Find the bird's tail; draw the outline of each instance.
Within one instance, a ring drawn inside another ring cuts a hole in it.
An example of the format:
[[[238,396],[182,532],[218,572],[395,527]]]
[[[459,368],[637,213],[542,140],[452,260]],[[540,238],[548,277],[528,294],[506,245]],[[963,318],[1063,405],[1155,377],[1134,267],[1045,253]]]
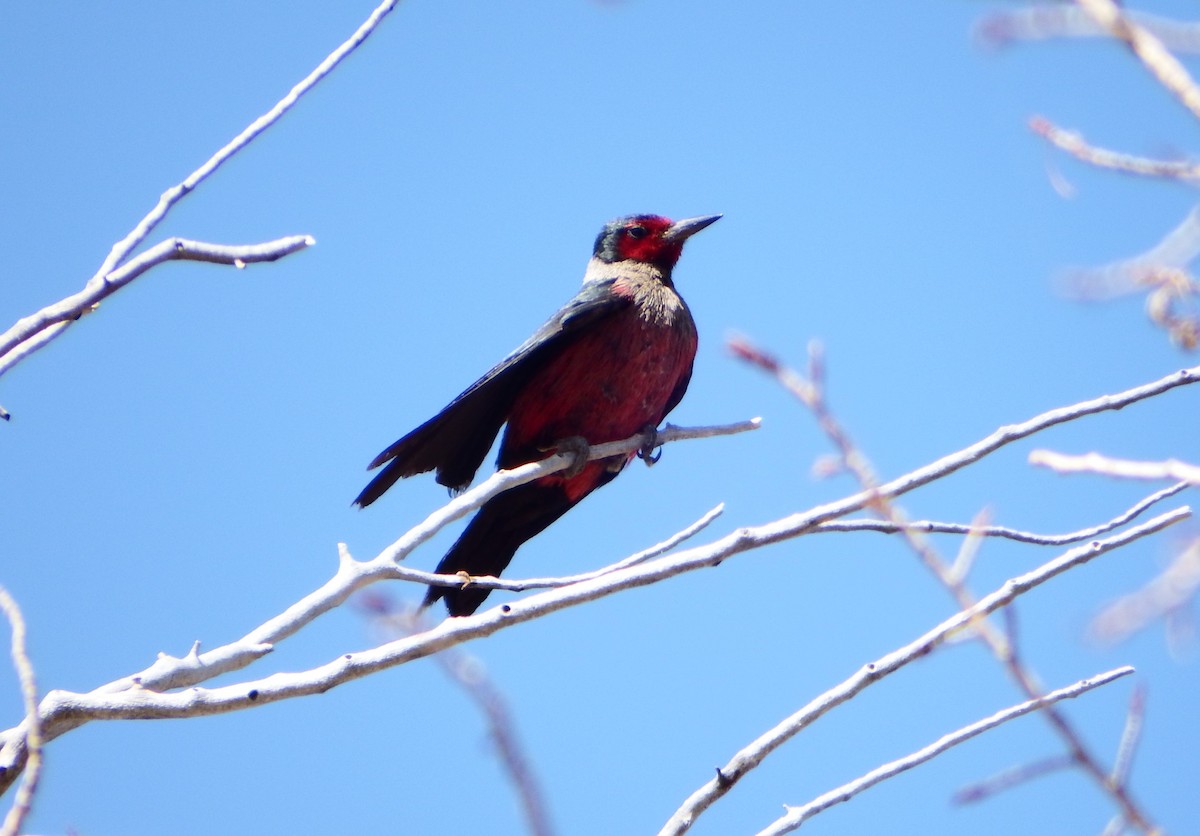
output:
[[[500,494],[488,501],[478,512],[438,565],[436,572],[443,574],[466,573],[473,576],[499,576],[522,544],[541,532],[569,510],[578,500],[569,498],[558,483],[531,482]],[[429,606],[443,597],[451,616],[471,615],[482,604],[491,590],[468,586],[464,588],[430,586],[422,606]]]

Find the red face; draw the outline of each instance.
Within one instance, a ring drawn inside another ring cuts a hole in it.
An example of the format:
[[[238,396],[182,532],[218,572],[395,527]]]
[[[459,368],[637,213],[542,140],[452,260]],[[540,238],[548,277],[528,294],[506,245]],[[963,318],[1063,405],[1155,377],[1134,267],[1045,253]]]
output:
[[[616,252],[619,260],[635,260],[664,266],[673,266],[679,259],[683,244],[683,240],[667,240],[664,235],[672,225],[672,221],[659,216],[639,216],[634,218],[623,220],[616,231]]]
[[[683,238],[669,238],[666,233],[673,225],[669,219],[653,215],[639,215],[619,219],[606,225],[597,239],[594,254],[598,258],[609,263],[627,260],[639,261],[653,264],[667,270],[674,266],[680,255],[683,243]]]

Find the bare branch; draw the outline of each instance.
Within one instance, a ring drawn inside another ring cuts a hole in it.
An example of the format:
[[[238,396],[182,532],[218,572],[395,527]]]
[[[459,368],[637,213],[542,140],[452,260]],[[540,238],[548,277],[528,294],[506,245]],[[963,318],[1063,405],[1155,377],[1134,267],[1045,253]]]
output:
[[[1162,572],[1142,587],[1119,598],[1102,609],[1090,623],[1089,632],[1093,638],[1109,644],[1121,641],[1157,619],[1167,618],[1180,611],[1195,598],[1200,587],[1200,537],[1195,537]]]
[[[758,526],[740,529],[706,547],[698,547],[551,592],[540,593],[467,619],[453,619],[426,635],[425,642],[416,648],[386,646],[343,658],[304,676],[279,674],[270,679],[272,700],[318,691],[461,642],[487,635],[500,627],[621,590],[652,583],[683,572],[717,564],[738,553],[805,534],[823,522],[860,510],[880,496],[896,496],[943,477],[1010,443],[1055,425],[1099,412],[1117,409],[1200,380],[1199,366],[1119,393],[1051,410],[1019,424],[1001,427],[980,441],[867,492],[863,492]],[[205,692],[205,699],[187,699],[197,693],[151,695],[155,690],[187,687],[225,672],[240,669],[269,652],[275,643],[346,600],[354,591],[394,575],[394,559],[407,553],[410,542],[429,537],[433,516],[371,561],[357,562],[344,549],[337,573],[330,581],[239,640],[203,654],[196,648],[183,659],[163,655],[142,673],[114,681],[84,696],[52,691],[41,704],[46,740],[93,719],[127,717],[148,709],[153,716],[184,716],[187,712],[214,713],[248,707],[261,701],[265,693],[256,686],[230,686],[231,690]],[[25,757],[25,725],[0,733],[0,792],[16,778]],[[563,457],[553,456],[544,461],[494,475],[493,485],[516,476],[531,479],[567,465]],[[639,436],[624,442],[623,452],[638,449],[645,440]],[[592,448],[597,457],[618,453],[605,445]],[[455,503],[484,488],[487,482],[455,499]],[[658,440],[669,440],[676,431],[669,427]],[[758,422],[747,422],[731,432],[756,427]],[[169,707],[157,704],[158,697],[171,701]],[[457,517],[470,510],[460,507]]]
[[[1047,467],[1061,473],[1091,473],[1138,480],[1153,480],[1170,479],[1181,480],[1193,486],[1200,485],[1200,466],[1172,459],[1161,462],[1137,461],[1111,458],[1094,452],[1081,455],[1069,455],[1039,448],[1029,453],[1029,462],[1034,465]]]
[[[225,713],[285,699],[321,693],[333,687],[548,614],[635,587],[656,583],[679,574],[719,563],[754,546],[777,539],[776,534],[741,530],[707,546],[694,548],[560,589],[535,594],[469,617],[449,618],[425,633],[354,653],[347,653],[319,667],[296,673],[276,673],[261,679],[211,689],[195,688],[164,694],[143,686],[138,676],[84,694],[53,690],[44,697],[40,708],[46,741],[91,720],[180,718]],[[991,611],[1057,574],[1128,542],[1161,529],[1188,516],[1191,511],[1183,507],[1113,537],[1078,548],[1033,572],[1009,582],[1003,589],[981,602],[978,609],[955,617],[946,632],[962,627],[963,621]],[[24,724],[3,734],[3,782],[11,782],[24,758]],[[199,654],[194,651],[181,673],[199,671]],[[239,652],[233,645],[219,650],[227,659]],[[930,636],[925,653],[943,636]],[[210,669],[201,671],[205,677],[213,675]],[[164,673],[173,670],[167,662]]]
[[[80,314],[104,296],[85,301],[98,293],[102,293],[112,274],[149,235],[167,215],[173,207],[231,158],[282,117],[308,92],[372,34],[384,17],[395,7],[397,0],[384,0],[358,29],[268,111],[259,117],[180,183],[164,192],[155,206],[125,237],[114,245],[100,267],[80,292],[19,321],[0,337],[0,358],[5,358],[13,349],[49,328],[60,334],[74,319],[54,318],[59,308],[74,306]],[[42,339],[21,353],[22,358],[50,341],[52,337]],[[0,368],[0,374],[13,366],[11,362]]]
[[[6,588],[0,585],[0,606],[9,622],[12,630],[11,653],[20,685],[25,713],[27,759],[23,779],[13,804],[0,828],[0,836],[16,836],[20,831],[24,820],[30,811],[41,773],[43,738],[35,673],[26,649],[26,626],[19,606]]]
[[[1200,179],[1200,164],[1188,161],[1159,160],[1135,156],[1090,145],[1079,132],[1064,130],[1043,117],[1035,116],[1028,121],[1031,130],[1065,152],[1090,165],[1127,174],[1189,181]]]
[[[1102,524],[1064,534],[1041,534],[995,525],[950,523],[923,520],[898,523],[891,520],[869,519],[831,520],[814,527],[813,533],[824,533],[865,531],[892,534],[908,530],[924,533],[954,534],[981,537],[998,537],[1036,545],[1060,546],[1087,540],[1120,527],[1135,519],[1155,504],[1178,493],[1190,485],[1186,482],[1181,482],[1151,494],[1120,515]],[[699,520],[662,543],[610,565],[593,571],[569,576],[510,580],[488,576],[472,577],[469,583],[483,588],[517,592],[543,588],[555,588],[600,576],[629,565],[634,565],[668,550],[702,530],[723,511],[723,504],[711,510]],[[445,575],[398,567],[396,579],[436,586],[462,586],[464,582],[462,575]]]
[[[1164,87],[1174,95],[1195,117],[1200,118],[1200,91],[1186,69],[1168,50],[1162,41],[1155,34],[1125,14],[1115,0],[1074,0],[1080,7],[1115,38],[1124,42]]]
[[[433,656],[448,676],[476,703],[487,722],[489,732],[507,774],[517,793],[531,833],[535,836],[549,836],[553,831],[537,780],[516,731],[515,723],[502,694],[489,680],[482,660],[460,648],[452,648]],[[374,622],[392,636],[409,636],[427,629],[418,610],[397,608],[389,597],[382,595],[371,595],[363,608],[373,617]]]
[[[321,666],[305,671],[272,674],[264,678],[210,689],[195,687],[167,694],[139,687],[116,693],[101,689],[85,694],[51,690],[41,702],[46,740],[90,720],[182,718],[226,713],[281,700],[321,693],[339,685],[544,616],[559,609],[574,606],[630,588],[652,584],[687,571],[716,564],[741,551],[736,534],[711,545],[693,549],[558,590],[543,592],[467,617],[448,618],[430,630],[359,652],[344,654]],[[910,661],[927,654],[950,633],[1063,572],[1083,564],[1104,553],[1184,519],[1190,511],[1178,509],[1111,538],[1077,548],[1027,574],[1011,580],[970,611],[960,613],[936,629],[856,675],[854,693]],[[852,696],[837,694],[841,687],[820,713]],[[9,738],[8,746],[19,742]]]
[[[1108,37],[1110,33],[1083,10],[1062,4],[1039,4],[1032,7],[998,11],[987,15],[976,28],[977,35],[992,46],[1003,47],[1016,40],[1042,40],[1054,38],[1091,38]],[[1200,52],[1200,25],[1134,11],[1126,11],[1127,18],[1155,35],[1171,50],[1182,52]]]
[[[849,800],[861,792],[887,779],[928,761],[955,746],[1011,720],[1063,700],[1077,697],[1093,689],[1133,673],[1134,668],[1125,666],[1090,678],[1000,711],[988,717],[945,735],[927,746],[893,762],[883,765],[799,807],[788,807],[786,814],[761,831],[759,836],[773,836],[794,831],[806,820],[835,805]]]
[[[1140,685],[1135,688],[1131,698],[1124,728],[1110,778],[1111,783],[1115,786],[1125,787],[1132,764],[1133,757],[1140,739],[1144,721],[1145,703],[1145,688]],[[1119,812],[1109,821],[1101,836],[1119,836],[1126,830],[1127,824],[1126,816]]]
[[[1180,508],[1108,538],[1077,547],[1025,574],[1009,580],[998,589],[983,597],[971,607],[961,611],[911,642],[868,664],[838,685],[819,696],[736,753],[717,775],[690,795],[663,827],[659,834],[681,834],[691,827],[696,818],[781,745],[833,708],[846,702],[869,686],[918,659],[923,658],[950,636],[1011,602],[1021,595],[1064,572],[1089,561],[1099,555],[1156,532],[1189,516],[1190,509]]]
[[[486,717],[490,734],[497,748],[511,782],[515,788],[531,834],[535,836],[549,836],[553,831],[540,791],[527,758],[517,739],[513,720],[503,696],[488,680],[480,659],[459,649],[453,649],[437,654],[436,658],[450,677],[460,685],[477,705]]]
[[[958,553],[953,562],[947,569],[947,576],[954,585],[964,584],[982,547],[988,529],[992,528],[989,523],[991,518],[990,511],[986,508],[980,511],[972,521],[964,538],[959,547]],[[1014,611],[1010,608],[1005,610],[1006,614],[1010,614]]]
[[[1134,689],[1127,714],[1125,727],[1122,734],[1110,779],[1114,785],[1123,786],[1127,783],[1132,767],[1133,758],[1140,740],[1144,723],[1146,695],[1144,687],[1140,685]]]
[[[742,529],[715,543],[715,553],[693,548],[669,560],[655,561],[653,567],[684,561],[682,572],[720,561],[740,552],[805,534],[821,523],[861,509],[880,496],[897,496],[955,472],[1006,445],[1056,425],[1100,412],[1115,410],[1200,380],[1200,367],[1193,367],[1129,390],[1054,409],[1017,424],[1003,426],[976,443],[886,483],[873,491],[865,491],[756,527]],[[273,642],[285,637],[343,601],[356,590],[392,575],[391,554],[399,555],[407,540],[427,538],[434,515],[372,561],[360,563],[345,555],[334,578],[240,640],[204,654],[196,650],[181,659],[164,655],[143,673],[117,680],[91,693],[107,694],[134,689],[164,689],[184,687],[247,665],[271,650]],[[23,726],[0,734],[0,768],[7,771],[0,779],[0,791],[16,776],[15,768],[24,762]],[[503,473],[456,499],[462,501],[494,480],[499,482],[519,473],[529,479],[567,465],[561,456]],[[88,719],[60,708],[54,736],[84,723]],[[605,577],[609,584],[622,579],[632,568]],[[588,581],[565,589],[574,590],[598,581]],[[614,455],[612,451],[593,448],[598,455]],[[639,437],[630,449],[637,449],[643,440]],[[457,516],[467,513],[469,509],[461,509]]]
[[[345,548],[341,547],[338,571],[330,581],[239,640],[216,650],[182,660],[164,656],[150,668],[137,675],[109,684],[116,690],[125,690],[133,686],[162,690],[194,685],[217,675],[244,667],[271,650],[274,644],[288,637],[319,616],[344,602],[356,591],[378,581],[402,577],[396,563],[452,521],[468,514],[502,491],[566,468],[574,462],[571,457],[554,455],[542,460],[505,471],[498,471],[479,485],[456,497],[370,560],[361,562],[354,560]],[[684,428],[668,425],[657,434],[657,442],[664,444],[682,440],[713,437],[756,429],[761,425],[758,419],[728,425]],[[639,434],[623,441],[590,446],[590,459],[596,459],[635,451],[645,444],[644,436]],[[448,577],[429,574],[436,579]]]
[[[951,565],[945,562],[927,538],[907,524],[907,519],[892,497],[877,490],[878,480],[867,457],[855,444],[830,409],[824,397],[822,355],[818,346],[810,347],[810,374],[806,379],[742,337],[730,345],[737,355],[769,372],[811,410],[821,427],[837,450],[843,467],[852,473],[871,497],[869,506],[894,526],[923,564],[942,583],[955,599],[960,610],[969,610],[976,602],[965,582],[966,560]],[[1152,830],[1148,818],[1137,806],[1124,787],[1112,785],[1107,779],[1107,773],[1063,714],[1049,706],[1042,714],[1067,745],[1073,759],[1119,806],[1125,818],[1148,832]],[[974,635],[983,641],[1029,698],[1036,699],[1041,695],[1041,686],[1036,677],[1019,659],[1015,646],[981,617],[970,625]]]
[[[519,592],[534,589],[557,588],[603,576],[617,570],[642,563],[668,551],[703,530],[723,512],[725,504],[721,503],[712,509],[695,522],[663,541],[635,554],[609,565],[592,571],[569,576],[511,580],[487,576],[471,576],[469,584],[483,588]],[[398,580],[410,581],[432,586],[445,586],[460,587],[464,585],[463,575],[444,575],[401,567],[397,567],[396,576]]]
[[[1003,426],[971,445],[883,484],[873,490],[863,491],[845,499],[779,521],[774,525],[784,527],[801,524],[807,529],[826,521],[860,509],[879,496],[892,497],[901,495],[959,470],[1008,444],[1030,436],[1054,426],[1090,415],[1119,409],[1178,387],[1200,382],[1200,366],[1194,366],[1171,374],[1154,382],[1109,395],[1050,410],[1019,423]]]
[[[329,581],[238,640],[201,654],[198,642],[183,658],[161,653],[153,665],[138,673],[118,679],[90,692],[94,696],[152,692],[190,687],[219,675],[244,668],[273,650],[274,644],[290,636],[326,612],[344,603],[353,593],[373,583],[415,573],[415,570],[402,570],[395,563],[445,525],[477,508],[501,490],[567,468],[574,459],[556,454],[541,461],[493,474],[489,479],[451,501],[369,561],[356,561],[345,547],[340,545],[338,570]],[[0,793],[16,778],[23,760],[25,723],[0,734]],[[756,419],[729,425],[683,428],[667,425],[655,435],[657,444],[738,433],[758,428],[762,422]],[[591,458],[604,458],[640,450],[647,441],[642,433],[623,441],[591,446]],[[70,700],[59,708],[60,717],[45,739],[51,739],[92,719],[69,710]],[[429,575],[436,580],[445,576]]]
[[[960,790],[951,797],[956,805],[972,801],[979,801],[1053,771],[1080,766],[1074,750],[1080,745],[1074,744],[1072,753],[1056,758],[1045,758],[1004,771],[1000,774]],[[1020,642],[1016,625],[1016,607],[1004,607],[1004,633],[1007,639],[1009,669],[1022,670],[1025,664],[1021,660]],[[1022,674],[1027,679],[1031,677],[1026,674]]]
[[[556,454],[540,461],[496,473],[479,485],[464,492],[413,528],[380,554],[392,561],[401,561],[417,547],[428,540],[447,524],[476,510],[497,494],[567,467],[573,462],[573,458]],[[760,428],[761,418],[755,418],[734,424],[687,428],[682,428],[667,424],[654,435],[655,444],[688,439],[696,439],[735,434]],[[645,436],[639,435],[627,440],[590,446],[589,461],[624,454],[641,447],[629,448],[634,438],[639,439],[645,444]]]
[[[1043,776],[1052,772],[1064,770],[1076,766],[1073,756],[1066,755],[1047,758],[1006,770],[987,779],[960,789],[952,797],[952,803],[963,804],[978,802],[1016,786]]]
[[[70,323],[95,310],[100,302],[152,268],[168,261],[176,260],[197,261],[235,266],[241,268],[250,263],[270,262],[313,245],[316,241],[310,236],[290,236],[276,240],[253,245],[223,245],[176,238],[171,238],[147,250],[96,282],[89,282],[85,289],[56,303],[21,321],[0,338],[0,375],[59,335]],[[35,319],[40,328],[22,342],[18,335],[22,324]]]
[[[1103,300],[1132,293],[1145,293],[1146,314],[1154,324],[1166,331],[1173,343],[1187,350],[1194,350],[1200,342],[1200,283],[1192,275],[1190,266],[1200,255],[1200,207],[1194,207],[1182,221],[1151,249],[1138,255],[1093,268],[1075,268],[1064,272],[1057,282],[1064,294],[1071,298],[1083,301]]]
[[[62,334],[74,320],[56,322],[46,327],[28,339],[18,344],[6,354],[0,355],[0,366],[6,371],[20,363],[27,357],[39,350]],[[11,419],[11,414],[0,406],[0,417],[7,421]],[[89,307],[80,312],[80,317],[95,310]]]
[[[1095,268],[1074,270],[1069,273],[1064,288],[1072,298],[1088,301],[1111,298],[1130,293],[1168,286],[1178,279],[1170,273],[1179,274],[1200,256],[1200,207],[1193,207],[1179,224],[1147,251]],[[1183,286],[1174,289],[1181,295],[1187,295],[1197,290],[1183,275]]]
[[[292,253],[316,244],[310,235],[286,237],[263,243],[250,245],[223,245],[177,238],[171,238],[142,253],[106,277],[106,286],[122,286],[156,265],[171,260],[187,260],[229,265],[242,268],[249,263],[272,262]]]
[[[1104,523],[1064,534],[1040,534],[1002,526],[953,523],[924,520],[914,521],[899,524],[890,520],[865,519],[836,520],[823,523],[815,528],[816,532],[834,532],[867,531],[890,534],[898,533],[905,528],[924,533],[971,535],[983,537],[997,537],[1030,544],[1058,546],[1086,540],[1124,525],[1136,518],[1153,505],[1178,493],[1189,486],[1189,482],[1180,482],[1149,495],[1123,513]]]

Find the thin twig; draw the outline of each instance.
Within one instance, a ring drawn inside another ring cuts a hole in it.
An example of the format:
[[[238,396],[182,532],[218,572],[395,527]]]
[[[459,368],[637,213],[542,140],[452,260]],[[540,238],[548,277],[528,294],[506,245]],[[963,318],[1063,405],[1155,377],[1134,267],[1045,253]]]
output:
[[[1095,146],[1088,143],[1080,133],[1059,128],[1044,117],[1036,116],[1029,119],[1029,126],[1032,131],[1065,152],[1090,165],[1132,175],[1190,181],[1200,179],[1200,164],[1188,161],[1159,160],[1131,155]]]
[[[521,803],[530,832],[536,836],[549,836],[554,832],[543,799],[543,794],[516,730],[516,725],[502,693],[490,680],[480,659],[460,648],[452,648],[433,656],[445,672],[476,704],[484,716],[501,761]],[[419,610],[398,608],[388,596],[372,595],[358,599],[375,624],[394,637],[414,635],[428,629]]]
[[[864,491],[846,499],[780,520],[777,525],[786,526],[801,518],[808,528],[866,505],[878,496],[891,497],[899,496],[956,471],[1007,445],[1057,425],[1094,414],[1120,409],[1178,387],[1200,382],[1200,366],[1193,366],[1173,373],[1151,383],[1063,407],[1049,410],[1019,423],[1002,426],[977,442],[883,484],[873,491]]]
[[[1030,544],[1055,546],[1064,545],[1089,539],[1124,525],[1136,518],[1153,505],[1178,493],[1190,485],[1186,482],[1180,482],[1150,495],[1120,515],[1102,524],[1063,534],[1040,534],[1002,526],[953,523],[926,520],[910,521],[900,524],[890,520],[868,519],[835,520],[821,524],[815,529],[820,532],[834,532],[867,531],[890,534],[897,533],[905,527],[923,533],[970,535],[984,537],[997,537]]]
[[[6,354],[0,353],[0,375],[62,333],[70,323],[95,310],[100,302],[154,267],[173,260],[204,262],[234,266],[240,269],[251,263],[271,262],[313,245],[315,241],[311,236],[297,235],[251,245],[226,245],[175,238],[168,239],[143,252],[106,276],[104,281],[89,285],[84,290],[42,310],[37,315],[44,329],[14,347]]]
[[[9,622],[12,630],[11,653],[20,686],[25,715],[27,757],[23,779],[13,803],[0,828],[0,836],[16,836],[20,831],[24,820],[30,811],[42,771],[43,738],[35,673],[26,648],[26,625],[19,606],[6,588],[0,585],[0,606]]]
[[[1173,343],[1186,350],[1194,350],[1200,343],[1200,283],[1192,276],[1191,265],[1200,255],[1200,207],[1194,207],[1179,224],[1150,249],[1137,255],[1094,268],[1077,268],[1064,272],[1058,282],[1065,295],[1081,301],[1105,300],[1132,293],[1144,294],[1147,317],[1157,326],[1165,330]]]
[[[477,705],[487,720],[490,735],[495,743],[506,771],[517,793],[530,833],[534,836],[550,836],[554,831],[544,804],[541,791],[525,753],[516,736],[515,724],[502,695],[487,678],[481,661],[475,656],[456,648],[439,653],[435,656],[449,676],[459,684]]]
[[[831,807],[849,800],[863,791],[887,779],[928,761],[955,746],[1018,717],[1046,707],[1065,699],[1075,698],[1096,688],[1133,673],[1133,667],[1124,666],[1095,676],[1008,708],[943,736],[936,741],[906,756],[876,768],[858,778],[824,794],[802,806],[788,807],[786,814],[761,831],[758,836],[776,836],[796,830],[806,820]]]
[[[1077,760],[1073,754],[1046,758],[1011,768],[989,778],[958,790],[951,797],[951,803],[960,804],[979,802],[1019,785],[1039,778],[1053,772],[1078,767]],[[1016,606],[1010,606],[1003,610],[1007,645],[1013,666],[1022,666],[1017,625]]]
[[[1144,724],[1146,695],[1144,686],[1138,685],[1132,694],[1124,728],[1119,743],[1117,752],[1109,779],[1114,786],[1126,786],[1132,767],[1133,759],[1140,739]],[[1101,836],[1119,836],[1127,827],[1126,817],[1121,813],[1117,813],[1109,822]]]
[[[8,353],[0,355],[0,367],[5,371],[21,363],[24,359],[40,350],[61,335],[73,322],[94,311],[95,307],[87,307],[77,313],[74,318],[52,324],[17,345]],[[7,410],[3,410],[3,417],[6,421],[11,419],[11,415]]]
[[[657,583],[685,572],[716,565],[762,542],[744,530],[717,541],[560,589],[536,593],[467,617],[449,618],[424,633],[354,653],[346,653],[317,668],[298,672],[278,673],[259,679],[209,689],[196,687],[163,694],[138,685],[121,690],[109,686],[84,694],[54,690],[45,696],[40,707],[46,741],[91,720],[180,718],[227,713],[277,701],[326,692],[331,688],[546,615],[631,588]],[[1191,511],[1183,507],[1108,538],[1075,549],[1027,574],[1010,581],[969,612],[959,614],[944,625],[944,629],[921,638],[922,646],[907,648],[912,660],[920,657],[967,620],[979,617],[1067,570],[1188,517]],[[23,758],[25,725],[4,733],[5,780],[12,780]],[[886,672],[870,667],[856,691]],[[884,659],[881,668],[900,667],[903,661]]]
[[[699,816],[775,750],[827,712],[851,699],[866,688],[914,661],[923,658],[951,636],[1061,573],[1081,565],[1104,553],[1156,532],[1189,516],[1190,510],[1182,507],[1105,539],[1073,548],[1029,572],[1005,582],[1001,587],[982,597],[971,607],[961,611],[907,644],[864,666],[841,683],[822,694],[741,749],[707,782],[686,799],[660,831],[660,836],[682,833],[689,829]]]
[[[978,556],[989,528],[990,514],[989,510],[985,508],[978,513],[968,528],[954,561],[947,569],[947,573],[951,580],[957,584],[965,582]],[[1012,614],[1012,608],[1007,608],[1005,614]]]
[[[124,693],[136,704],[138,694],[190,687],[219,675],[244,668],[274,649],[274,645],[344,602],[357,591],[373,583],[398,577],[403,571],[395,562],[451,521],[466,514],[503,489],[570,467],[573,458],[558,455],[497,474],[453,500],[369,561],[356,561],[344,545],[339,544],[339,563],[335,575],[323,585],[234,642],[201,653],[198,641],[182,658],[163,653],[148,669],[96,688],[89,695],[117,700]],[[0,793],[6,790],[19,773],[25,757],[25,723],[0,733]],[[658,444],[738,433],[758,428],[762,422],[756,419],[728,425],[686,428],[667,425],[655,435]],[[72,712],[69,707],[75,695],[69,695],[57,710],[61,712],[54,727],[46,726],[45,739],[49,740],[92,719]],[[590,457],[601,458],[630,453],[642,448],[647,440],[642,433],[623,441],[591,446]],[[456,644],[465,639],[450,640],[445,646]],[[257,693],[247,704],[255,704]],[[354,679],[366,672],[348,676]]]
[[[599,577],[624,568],[642,563],[669,551],[679,544],[694,536],[714,521],[724,511],[724,503],[720,503],[695,522],[663,541],[614,563],[592,571],[568,576],[524,579],[502,579],[491,576],[471,576],[469,584],[481,588],[518,592],[534,589],[557,588]],[[415,570],[404,567],[396,567],[396,579],[432,586],[459,587],[465,585],[462,574],[447,575]]]
[[[1115,38],[1124,42],[1163,86],[1169,91],[1196,117],[1200,119],[1200,91],[1184,66],[1171,54],[1162,41],[1155,34],[1125,14],[1115,0],[1074,0],[1078,5]]]
[[[74,319],[55,318],[62,306],[74,304],[77,313],[82,313],[96,301],[88,301],[94,294],[102,292],[112,272],[140,246],[176,204],[189,194],[227,161],[280,119],[307,93],[371,35],[385,16],[395,7],[397,0],[384,0],[358,29],[270,109],[255,120],[180,183],[164,192],[155,206],[125,237],[114,245],[100,267],[79,293],[20,320],[0,337],[0,358],[4,358],[15,348],[51,326],[60,334]],[[50,339],[42,339],[22,353],[22,358],[47,343]],[[11,363],[0,370],[0,374],[11,367]]]
[[[341,604],[355,592],[374,582],[401,577],[397,563],[449,523],[476,510],[501,491],[561,470],[574,463],[570,456],[554,455],[543,460],[496,473],[477,486],[456,497],[368,561],[356,561],[344,547],[340,550],[338,571],[330,581],[234,643],[186,660],[163,656],[150,668],[132,677],[119,680],[104,687],[119,691],[134,686],[158,690],[185,687],[204,681],[216,675],[243,667],[271,650],[276,643],[290,636],[322,614]],[[759,419],[726,425],[684,428],[667,425],[655,438],[661,444],[737,433],[759,428]],[[641,449],[645,442],[644,436],[639,434],[623,441],[590,446],[590,459],[604,458]]]
[[[1091,637],[1108,644],[1117,642],[1144,628],[1154,620],[1168,618],[1182,611],[1195,598],[1200,587],[1200,537],[1194,537],[1179,553],[1163,571],[1143,586],[1106,605],[1092,620],[1088,630]]]
[[[977,35],[989,44],[1000,47],[1017,40],[1042,40],[1054,38],[1090,38],[1109,37],[1109,32],[1082,10],[1062,4],[1039,4],[1031,7],[993,12],[984,17],[976,28]],[[1126,11],[1126,17],[1156,36],[1171,50],[1181,52],[1200,52],[1200,25],[1136,11]]]
[[[381,556],[390,561],[402,561],[416,548],[432,537],[446,525],[476,510],[497,494],[565,468],[572,463],[573,457],[556,454],[538,462],[520,466],[507,471],[499,471],[479,485],[459,495],[446,505],[429,515],[426,520],[411,529],[382,552]],[[732,424],[701,427],[680,428],[668,423],[654,435],[655,443],[704,438],[735,434],[756,429],[762,425],[760,417]],[[630,452],[631,439],[590,446],[589,460],[607,458]]]
[[[700,546],[554,591],[539,593],[467,618],[450,619],[424,636],[422,645],[405,649],[387,646],[340,659],[326,667],[306,674],[302,681],[272,679],[279,698],[302,695],[309,686],[317,692],[338,683],[371,673],[376,667],[398,664],[462,642],[487,635],[520,614],[523,620],[621,590],[653,583],[676,574],[718,564],[736,554],[805,534],[821,523],[862,509],[875,495],[896,496],[946,476],[1015,441],[1056,425],[1103,411],[1118,409],[1200,380],[1200,366],[1118,393],[1050,410],[1018,424],[1002,426],[978,442],[884,484],[875,493],[859,493],[761,525],[740,529],[707,546]],[[202,654],[197,647],[181,659],[164,654],[142,673],[118,679],[85,695],[50,692],[40,706],[47,740],[96,718],[86,709],[89,700],[98,700],[107,707],[99,713],[108,719],[139,714],[143,696],[153,691],[186,687],[246,666],[271,651],[273,645],[371,583],[392,577],[390,561],[385,561],[396,543],[373,561],[357,562],[344,551],[336,575],[326,584],[238,640]],[[17,777],[25,758],[25,725],[0,732],[0,793]],[[217,712],[253,706],[260,696],[234,687]],[[523,466],[526,475],[567,466],[564,457],[552,457],[544,462]],[[1167,525],[1190,514],[1186,508],[1154,521]],[[216,707],[206,701],[189,710],[207,714]],[[637,450],[645,440],[640,435],[628,441],[628,450]],[[177,705],[167,716],[182,716]],[[178,700],[186,695],[160,695]]]
[[[1123,787],[1127,782],[1144,724],[1146,695],[1144,686],[1138,685],[1132,694],[1124,728],[1110,777],[1111,783]]]
[[[877,479],[867,457],[854,443],[829,408],[824,395],[823,378],[823,357],[819,347],[810,347],[810,373],[807,380],[742,337],[733,347],[736,354],[772,374],[808,407],[837,450],[842,462],[872,497],[870,507],[893,524],[925,567],[945,586],[962,611],[974,606],[975,599],[965,582],[965,577],[942,559],[928,539],[908,526],[904,514],[891,497],[878,493]],[[1138,807],[1124,786],[1113,786],[1107,779],[1106,771],[1065,716],[1054,707],[1048,707],[1042,713],[1064,742],[1077,764],[1102,789],[1110,795],[1126,819],[1148,832],[1153,829],[1147,817]],[[1039,698],[1042,689],[1037,677],[1021,661],[1010,642],[985,620],[981,618],[969,625],[1030,699]]]
[[[1111,458],[1095,452],[1081,455],[1069,455],[1038,448],[1029,454],[1029,462],[1034,465],[1047,467],[1060,473],[1090,473],[1139,480],[1156,480],[1167,479],[1182,480],[1193,486],[1200,485],[1200,466],[1172,459],[1160,462],[1140,461]]]
[[[1043,759],[1008,769],[982,781],[967,786],[955,792],[951,798],[952,803],[963,804],[978,802],[1024,783],[1054,772],[1072,768],[1076,765],[1073,758],[1068,755],[1062,755]]]

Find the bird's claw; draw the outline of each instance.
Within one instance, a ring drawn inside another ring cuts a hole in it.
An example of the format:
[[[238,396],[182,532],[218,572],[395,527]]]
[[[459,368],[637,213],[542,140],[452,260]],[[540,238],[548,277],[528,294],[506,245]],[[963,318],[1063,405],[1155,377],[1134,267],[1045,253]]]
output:
[[[461,589],[466,589],[473,581],[472,577],[466,570],[460,570],[454,574],[462,581]]]
[[[561,472],[569,479],[577,476],[584,468],[589,461],[591,448],[586,439],[581,436],[571,436],[558,441],[552,448],[556,454],[569,457],[573,460],[570,465]]]
[[[658,444],[658,435],[657,428],[653,425],[648,425],[643,431],[644,442],[637,452],[637,456],[645,462],[648,467],[652,466],[658,462],[662,456],[662,452],[661,445]]]

